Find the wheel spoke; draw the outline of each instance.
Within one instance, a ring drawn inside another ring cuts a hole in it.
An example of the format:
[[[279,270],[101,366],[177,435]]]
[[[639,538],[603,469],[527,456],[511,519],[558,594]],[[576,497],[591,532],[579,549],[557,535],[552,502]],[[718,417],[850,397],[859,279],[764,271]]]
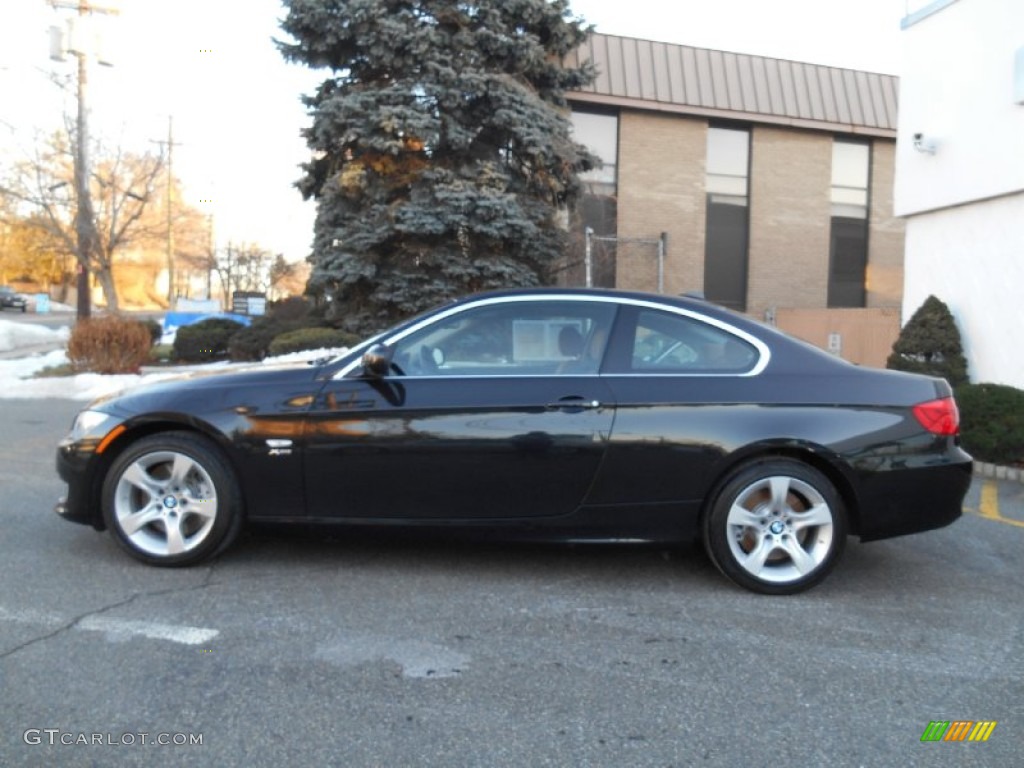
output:
[[[180,554],[186,550],[186,545],[183,533],[181,529],[183,520],[183,516],[176,516],[169,520],[165,521],[167,540],[167,553],[170,555]]]
[[[202,518],[205,524],[209,521],[214,519],[216,515],[216,503],[194,503],[189,505],[188,510],[188,515]]]
[[[760,537],[757,545],[742,562],[743,567],[750,573],[755,576],[760,575],[765,566],[765,562],[775,547],[771,541],[766,537]]]
[[[194,465],[193,460],[182,454],[176,454],[174,458],[173,465],[171,472],[171,482],[174,487],[184,487],[186,478]]]
[[[802,547],[795,537],[789,536],[781,543],[781,549],[788,554],[794,566],[801,575],[805,575],[815,568],[817,564],[813,557],[806,551]]]
[[[119,523],[125,534],[130,537],[147,525],[161,518],[162,511],[159,505],[154,503],[147,506],[137,512],[128,515],[120,519]]]
[[[736,502],[730,509],[727,521],[729,525],[759,528],[762,523],[762,519],[741,504]]]
[[[791,523],[794,530],[801,530],[806,527],[831,525],[833,521],[831,510],[827,504],[823,502],[814,505],[813,507],[801,513],[794,513],[791,519]]]
[[[137,462],[129,466],[122,475],[122,480],[154,497],[160,495],[160,488],[158,482],[147,472],[145,467],[141,463]]]
[[[790,478],[783,476],[770,477],[771,499],[771,507],[774,512],[784,512],[788,507],[788,498],[790,487]]]

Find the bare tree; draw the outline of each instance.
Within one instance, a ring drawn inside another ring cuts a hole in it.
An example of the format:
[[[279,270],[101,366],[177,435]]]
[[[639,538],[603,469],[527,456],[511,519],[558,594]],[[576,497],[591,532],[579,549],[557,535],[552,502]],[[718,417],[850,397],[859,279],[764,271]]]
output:
[[[217,254],[213,260],[225,297],[229,301],[235,290],[266,292],[271,287],[275,256],[268,251],[253,244],[238,245],[230,244],[223,251]]]
[[[113,275],[116,256],[148,234],[142,217],[154,197],[156,184],[164,165],[163,155],[133,153],[118,145],[110,150],[98,141],[91,150],[94,159],[90,182],[95,238],[84,266],[98,278],[110,311],[118,311],[118,297]],[[6,194],[31,207],[34,221],[69,253],[77,254],[76,215],[78,204],[74,179],[73,148],[66,135],[59,133],[37,143],[32,155],[14,165],[1,190]]]

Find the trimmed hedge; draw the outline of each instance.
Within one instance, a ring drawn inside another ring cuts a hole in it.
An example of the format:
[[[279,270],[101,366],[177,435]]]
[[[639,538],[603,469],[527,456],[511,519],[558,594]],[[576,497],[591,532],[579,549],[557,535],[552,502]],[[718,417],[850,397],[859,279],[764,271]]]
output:
[[[152,344],[150,330],[145,324],[134,320],[111,315],[84,320],[75,325],[68,343],[67,355],[74,371],[87,371],[104,374],[138,373],[141,366],[147,362]]]
[[[983,383],[960,386],[955,393],[961,416],[961,441],[964,448],[977,460],[996,464],[1011,465],[1024,461],[1024,391],[1008,386]]]
[[[955,388],[968,382],[967,363],[963,354],[961,336],[948,306],[934,295],[930,295],[902,329],[887,362],[887,368],[929,375],[944,378]]]
[[[282,322],[270,316],[263,316],[253,320],[251,325],[241,330],[232,337],[229,343],[228,350],[231,360],[238,362],[247,361],[260,361],[268,355],[271,343],[278,336],[296,328],[296,324]]]
[[[230,339],[246,326],[225,318],[212,318],[193,324],[178,328],[173,346],[172,357],[176,362],[207,362],[227,358]]]
[[[274,338],[269,347],[269,353],[274,356],[309,350],[324,348],[351,347],[359,340],[352,334],[337,329],[313,327],[315,328],[303,328],[283,333]]]

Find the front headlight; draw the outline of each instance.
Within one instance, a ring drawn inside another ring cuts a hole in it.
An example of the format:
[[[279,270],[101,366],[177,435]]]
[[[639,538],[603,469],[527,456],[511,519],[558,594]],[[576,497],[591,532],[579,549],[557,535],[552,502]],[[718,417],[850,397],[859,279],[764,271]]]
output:
[[[70,436],[73,441],[78,441],[88,437],[101,438],[118,422],[117,418],[109,414],[92,410],[83,410],[77,414],[73,422]]]

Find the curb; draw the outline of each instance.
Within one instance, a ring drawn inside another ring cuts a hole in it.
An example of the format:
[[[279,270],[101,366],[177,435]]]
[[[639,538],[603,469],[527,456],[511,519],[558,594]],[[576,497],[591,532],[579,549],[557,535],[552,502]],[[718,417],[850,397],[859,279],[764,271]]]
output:
[[[974,475],[985,478],[1021,483],[1024,483],[1024,469],[1004,466],[975,461],[974,464]]]

